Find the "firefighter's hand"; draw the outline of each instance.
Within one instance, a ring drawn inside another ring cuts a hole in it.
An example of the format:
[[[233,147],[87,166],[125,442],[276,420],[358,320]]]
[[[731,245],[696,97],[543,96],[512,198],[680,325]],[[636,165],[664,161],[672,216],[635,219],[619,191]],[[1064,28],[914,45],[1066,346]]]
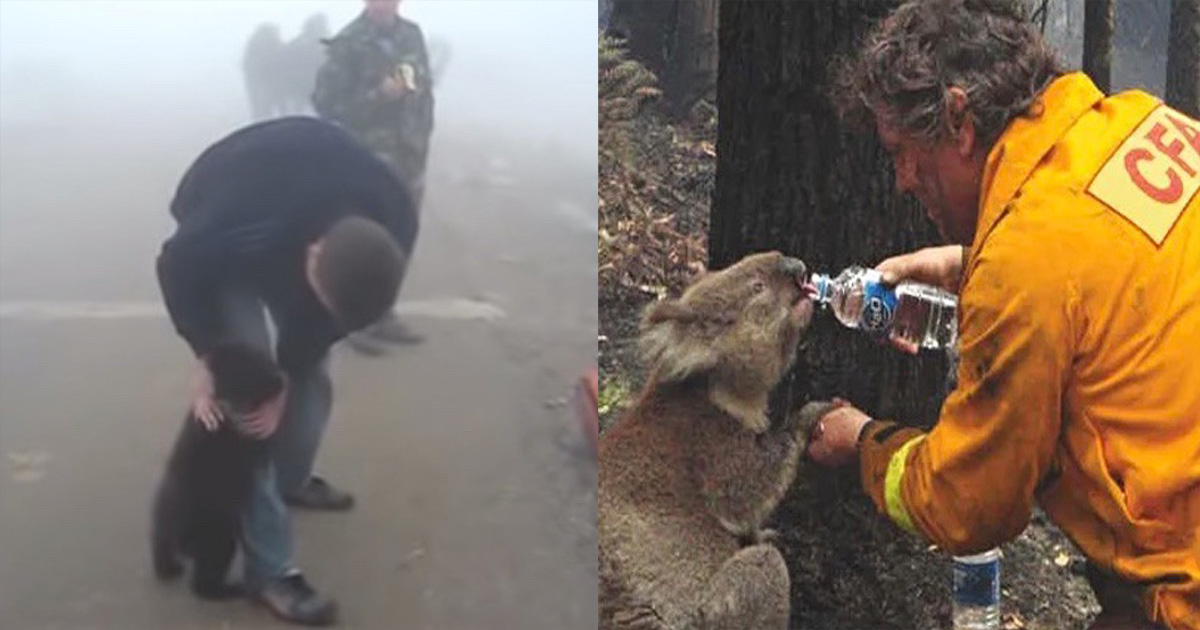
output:
[[[817,423],[810,438],[807,450],[809,457],[821,465],[830,467],[843,465],[852,461],[856,454],[859,435],[871,418],[842,399],[834,399],[835,407],[824,415]]]
[[[959,245],[925,248],[914,252],[886,259],[877,265],[876,269],[881,273],[884,284],[893,286],[902,281],[911,281],[934,286],[952,293],[957,293],[961,278],[965,249]],[[895,348],[913,356],[920,351],[917,344],[890,337],[887,341]]]
[[[964,249],[959,245],[925,248],[914,252],[886,259],[875,267],[882,274],[884,283],[891,286],[906,280],[935,286],[952,293],[957,293],[962,273]]]

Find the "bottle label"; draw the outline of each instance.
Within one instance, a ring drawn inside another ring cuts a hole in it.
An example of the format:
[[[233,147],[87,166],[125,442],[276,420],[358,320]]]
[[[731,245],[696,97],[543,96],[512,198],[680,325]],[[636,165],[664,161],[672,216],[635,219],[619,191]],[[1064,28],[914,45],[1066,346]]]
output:
[[[953,595],[955,603],[962,606],[981,607],[993,606],[999,603],[1000,597],[1000,562],[999,557],[983,563],[969,563],[954,561],[953,566]]]
[[[877,271],[865,276],[862,312],[860,318],[860,328],[869,334],[885,335],[890,329],[898,298],[895,291],[884,285]]]

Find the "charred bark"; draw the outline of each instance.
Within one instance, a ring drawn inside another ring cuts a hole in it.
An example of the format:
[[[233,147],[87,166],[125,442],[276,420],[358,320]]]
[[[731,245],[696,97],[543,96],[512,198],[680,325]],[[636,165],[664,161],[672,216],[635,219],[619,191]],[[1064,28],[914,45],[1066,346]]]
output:
[[[1114,25],[1114,9],[1113,0],[1086,0],[1085,7],[1083,58],[1082,68],[1102,92],[1109,93],[1112,85],[1112,56]]]
[[[715,87],[717,64],[717,0],[684,0],[678,2],[673,42],[667,64],[665,92],[674,117],[678,118],[686,115],[698,101],[710,96]]]
[[[1167,59],[1167,74],[1165,100],[1170,105],[1194,118],[1200,118],[1200,0],[1174,0],[1171,12]]]
[[[674,117],[684,116],[697,101],[709,95],[715,86],[717,59],[716,32],[717,0],[614,0],[608,31],[625,40],[631,56],[649,68],[659,79],[669,114]]]

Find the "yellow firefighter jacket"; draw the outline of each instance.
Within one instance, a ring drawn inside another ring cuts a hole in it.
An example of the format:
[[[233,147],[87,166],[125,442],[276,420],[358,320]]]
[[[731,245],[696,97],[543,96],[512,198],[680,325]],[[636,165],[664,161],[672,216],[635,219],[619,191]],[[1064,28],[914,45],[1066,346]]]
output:
[[[1200,195],[1200,125],[1139,90],[1105,98],[1084,74],[1075,73],[1054,80],[1030,114],[1013,121],[991,149],[984,166],[977,231],[966,258],[960,294],[958,387],[944,403],[938,424],[927,434],[884,421],[870,422],[860,439],[862,482],[878,507],[897,523],[957,555],[985,550],[1017,536],[1028,523],[1034,498],[1089,559],[1139,587],[1148,616],[1175,630],[1200,630]]]

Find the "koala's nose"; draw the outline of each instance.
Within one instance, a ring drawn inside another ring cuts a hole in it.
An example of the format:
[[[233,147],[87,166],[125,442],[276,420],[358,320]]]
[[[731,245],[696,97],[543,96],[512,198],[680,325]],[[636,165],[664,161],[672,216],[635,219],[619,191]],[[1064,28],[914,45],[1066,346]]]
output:
[[[785,257],[781,262],[780,267],[782,272],[797,279],[802,282],[806,279],[806,266],[803,261],[797,258],[789,258]]]

